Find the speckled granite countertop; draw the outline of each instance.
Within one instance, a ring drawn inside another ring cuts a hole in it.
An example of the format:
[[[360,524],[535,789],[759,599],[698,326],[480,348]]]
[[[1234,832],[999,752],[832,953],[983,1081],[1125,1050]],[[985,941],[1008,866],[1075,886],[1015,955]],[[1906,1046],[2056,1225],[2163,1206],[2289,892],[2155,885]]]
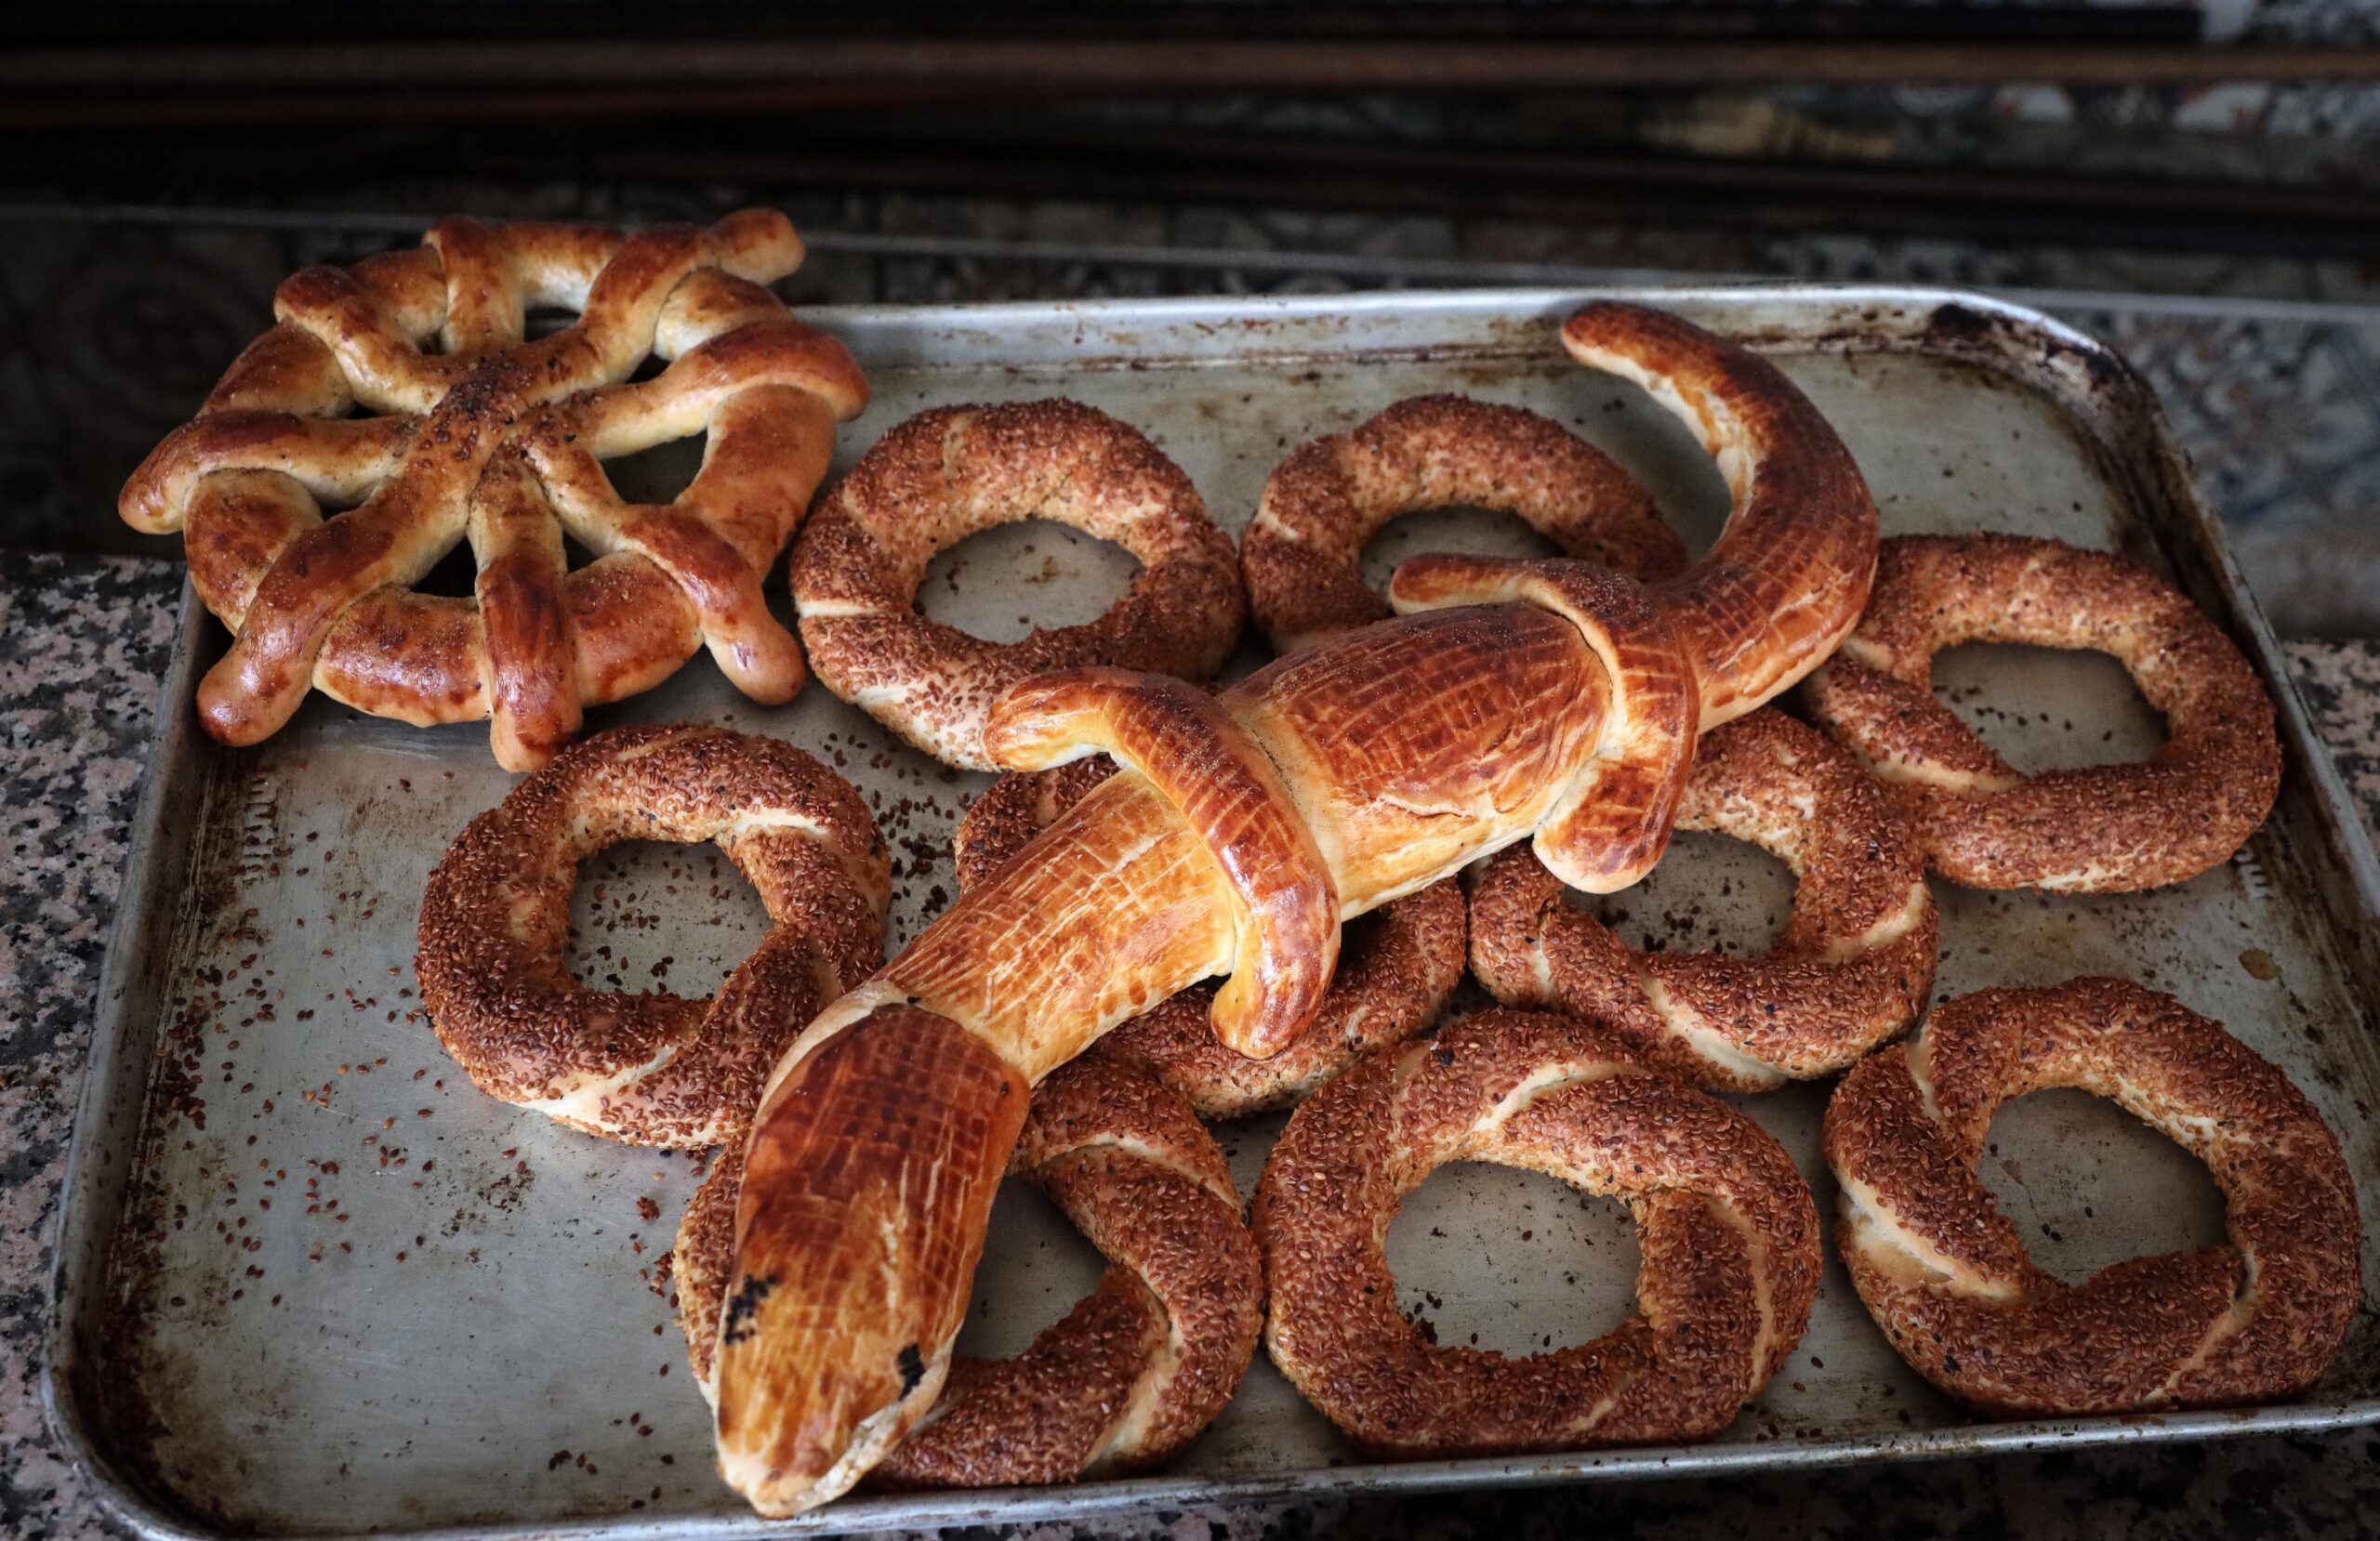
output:
[[[36,1358],[47,1313],[46,1280],[59,1190],[98,975],[160,678],[174,634],[178,565],[142,560],[0,554],[0,800],[7,831],[0,837],[0,1541],[80,1541],[111,1534],[94,1498],[51,1443],[37,1400]],[[1736,1479],[1608,1483],[1549,1492],[1157,1513],[1092,1530],[1044,1525],[1024,1533],[1037,1539],[1091,1534],[1175,1538],[1382,1534],[1505,1541],[1606,1528],[1615,1534],[2121,1534],[2150,1538],[2207,1534],[2361,1534],[2380,1509],[2380,1434],[2366,1430],[2321,1437],[1936,1463]],[[2295,644],[2296,676],[2355,790],[2380,818],[2380,644]]]

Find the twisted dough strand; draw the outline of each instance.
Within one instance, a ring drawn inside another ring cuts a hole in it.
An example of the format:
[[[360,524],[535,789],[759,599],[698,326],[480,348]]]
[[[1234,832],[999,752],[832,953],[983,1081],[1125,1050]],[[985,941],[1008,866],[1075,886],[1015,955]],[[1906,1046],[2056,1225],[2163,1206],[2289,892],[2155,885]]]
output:
[[[418,249],[295,274],[275,296],[278,324],[236,359],[196,418],[161,441],[124,487],[118,511],[143,531],[185,530],[194,586],[236,639],[200,686],[203,722],[225,743],[252,744],[283,727],[312,688],[360,709],[420,724],[488,718],[497,759],[514,770],[539,765],[579,730],[582,707],[649,688],[703,645],[741,690],[764,702],[787,700],[805,678],[799,648],[768,612],[759,576],[793,533],[831,454],[834,427],[866,406],[866,384],[840,343],[793,319],[763,285],[798,267],[802,246],[782,215],[754,209],[703,230],[665,226],[628,235],[574,227],[443,221]],[[631,507],[617,496],[597,462],[707,431],[704,470],[672,505]],[[419,594],[410,586],[466,538],[479,561],[474,600]],[[547,306],[577,309],[576,322],[545,337],[526,336],[527,312]],[[599,555],[587,569],[565,571],[562,530]],[[647,354],[673,361],[653,380],[625,383]]]

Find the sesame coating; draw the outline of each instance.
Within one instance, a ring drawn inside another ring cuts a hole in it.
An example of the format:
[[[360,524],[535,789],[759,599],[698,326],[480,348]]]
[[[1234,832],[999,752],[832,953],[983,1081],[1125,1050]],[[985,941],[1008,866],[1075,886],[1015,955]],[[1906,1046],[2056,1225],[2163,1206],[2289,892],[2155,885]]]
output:
[[[1809,1192],[1783,1148],[1742,1113],[1632,1059],[1619,1038],[1568,1018],[1497,1008],[1449,1026],[1431,1040],[1377,1055],[1324,1087],[1294,1114],[1268,1160],[1251,1212],[1273,1305],[1265,1339],[1273,1359],[1303,1395],[1368,1453],[1398,1458],[1520,1453],[1707,1438],[1722,1430],[1783,1363],[1806,1328],[1820,1268],[1818,1218]],[[1522,1358],[1435,1342],[1399,1311],[1383,1244],[1403,1198],[1440,1165],[1463,1159],[1526,1167],[1626,1203],[1637,1222],[1640,1314],[1597,1340]]]
[[[700,1148],[741,1134],[770,1069],[813,1015],[878,966],[890,879],[888,853],[858,793],[801,751],[783,743],[703,726],[635,726],[611,730],[573,745],[464,829],[430,876],[420,913],[416,965],[424,1000],[443,1044],[483,1089],[507,1101],[540,1106],[575,1126],[628,1143]],[[588,989],[572,977],[561,957],[577,863],[628,838],[715,842],[755,886],[774,927],[710,1001]]]
[[[2120,980],[2085,977],[2048,990],[1984,990],[1937,1008],[1919,1036],[1855,1066],[1829,1104],[1821,1140],[1826,1160],[1843,1187],[1836,1236],[1858,1293],[1898,1352],[1937,1387],[1988,1415],[2075,1415],[2249,1403],[2288,1396],[2310,1387],[2338,1351],[2360,1297],[2360,1217],[2351,1177],[2336,1138],[2286,1075],[2216,1024],[2162,994]],[[1976,1170],[1994,1113],[2003,1101],[2056,1086],[2077,1087],[2117,1102],[2204,1162],[2227,1201],[2228,1245],[2123,1261],[2074,1286],[2039,1270]]]
[[[1357,565],[1363,547],[1389,520],[1402,514],[1462,505],[1516,515],[1555,545],[1565,556],[1593,560],[1645,580],[1672,576],[1686,566],[1685,546],[1660,518],[1648,494],[1603,454],[1550,419],[1522,409],[1448,394],[1401,400],[1349,432],[1302,444],[1272,472],[1240,547],[1254,621],[1280,651],[1289,652],[1387,617],[1389,603],[1362,581]]]
[[[1717,831],[1762,847],[1783,861],[1798,879],[1790,921],[1768,956],[1633,951],[1592,915],[1565,902],[1563,884],[1526,848],[1504,851],[1472,876],[1472,968],[1504,1004],[1562,1009],[1619,1034],[1640,1057],[1688,1081],[1718,1089],[1755,1091],[1838,1072],[1916,1020],[1933,981],[1939,920],[1924,880],[1923,855],[1907,817],[1847,751],[1773,708],[1763,708],[1702,738],[1680,809],[1679,829]]]
[[[803,644],[822,681],[928,754],[964,769],[993,770],[980,741],[992,705],[1012,684],[1053,670],[1104,664],[1202,679],[1219,668],[1240,634],[1245,609],[1236,552],[1184,474],[1134,428],[1077,402],[1053,399],[998,405],[945,407],[924,412],[892,428],[826,497],[796,547],[789,568]],[[1030,518],[1052,520],[1122,547],[1143,564],[1127,595],[1098,620],[995,645],[919,615],[914,603],[931,557],[985,528]]]
[[[2143,568],[2117,557],[2041,539],[1992,535],[1904,537],[1884,543],[1875,592],[1854,637],[1811,678],[1805,692],[1814,720],[1861,757],[1911,811],[1934,870],[1971,888],[2129,893],[2185,881],[2229,859],[2261,825],[2278,793],[2281,761],[2270,696],[2239,649],[2187,599]],[[1973,640],[2104,652],[2122,662],[2168,728],[2166,744],[2147,762],[2019,774],[1930,692],[1931,661],[1939,651]]]

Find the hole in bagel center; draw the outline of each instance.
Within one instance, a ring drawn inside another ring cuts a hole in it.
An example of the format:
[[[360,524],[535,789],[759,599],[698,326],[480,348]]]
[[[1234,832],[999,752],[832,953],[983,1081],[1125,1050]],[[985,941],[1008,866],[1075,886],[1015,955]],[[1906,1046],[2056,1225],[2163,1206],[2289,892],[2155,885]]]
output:
[[[1519,1357],[1587,1343],[1620,1326],[1637,1311],[1635,1285],[1640,1258],[1632,1217],[1619,1200],[1584,1193],[1543,1173],[1467,1161],[1440,1166],[1408,1195],[1388,1232],[1384,1253],[1397,1286],[1397,1304],[1445,1346],[1476,1348]]]
[[[1040,1332],[1060,1321],[1095,1289],[1108,1264],[1056,1205],[1023,1178],[1005,1179],[993,1205],[986,1243],[955,1352],[981,1359],[1007,1359],[1024,1351]]]
[[[563,956],[574,976],[589,989],[635,993],[666,993],[694,999],[712,994],[756,947],[771,926],[759,894],[732,862],[712,844],[626,841],[594,854],[581,864],[572,897],[570,931]]]
[[[1680,830],[1654,871],[1634,887],[1607,896],[1566,889],[1566,901],[1595,917],[1636,951],[1690,954],[1715,952],[1744,958],[1767,955],[1790,917],[1796,888],[1792,873],[1782,862],[1756,845],[1713,832]]]
[[[2223,1198],[2205,1166],[2180,1146],[2116,1104],[2076,1088],[2051,1088],[2003,1104],[1989,1129],[1978,1174],[2042,1270],[2076,1285],[2107,1267],[2134,1258],[2220,1245],[2225,1240]]]
[[[916,601],[921,615],[990,642],[1003,644],[1023,640],[1037,629],[1051,630],[1094,622],[1124,598],[1142,568],[1137,559],[1121,547],[1054,521],[1033,519],[999,525],[975,533],[931,559]]]
[[[1363,548],[1358,566],[1366,584],[1383,593],[1396,567],[1410,557],[1426,553],[1448,553],[1511,559],[1537,559],[1562,555],[1560,548],[1522,519],[1510,513],[1461,506],[1406,513],[1389,520]]]
[[[2050,770],[2134,762],[2152,757],[2166,741],[2162,717],[2144,699],[2122,663],[2109,655],[2085,650],[2064,650],[2016,644],[1966,644],[1937,656],[1932,672],[1934,693],[2016,770],[2030,774]]]

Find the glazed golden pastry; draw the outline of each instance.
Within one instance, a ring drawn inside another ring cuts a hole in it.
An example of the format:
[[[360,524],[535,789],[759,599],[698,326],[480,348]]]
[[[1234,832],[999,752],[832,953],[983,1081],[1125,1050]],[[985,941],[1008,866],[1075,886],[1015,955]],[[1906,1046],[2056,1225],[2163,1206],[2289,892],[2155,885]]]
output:
[[[956,1359],[934,1412],[871,1473],[873,1484],[894,1487],[995,1487],[1069,1482],[1093,1469],[1130,1471],[1161,1463],[1202,1430],[1226,1406],[1250,1362],[1263,1319],[1262,1266],[1222,1152],[1177,1094],[1115,1060],[1087,1058],[1056,1071],[1037,1090],[1009,1171],[1044,1190],[1112,1263],[1096,1289],[1012,1360],[990,1363]],[[722,1329],[733,1338],[763,1300],[737,1306],[726,1298],[742,1174],[740,1157],[731,1152],[700,1187],[678,1234],[674,1271],[691,1365],[707,1396],[715,1396],[714,1370]]]
[[[1466,950],[1466,906],[1459,879],[1449,876],[1346,923],[1336,968],[1315,1018],[1289,1047],[1267,1059],[1250,1059],[1218,1042],[1210,1022],[1215,986],[1196,984],[1106,1033],[1090,1052],[1128,1062],[1179,1092],[1203,1118],[1234,1118],[1290,1105],[1368,1052],[1416,1035],[1433,1025],[1462,975]],[[1102,755],[1041,772],[1015,772],[1002,778],[971,805],[956,834],[954,864],[961,890],[987,882],[1041,830],[1116,771],[1115,762]]]
[[[540,765],[578,731],[583,708],[652,688],[703,646],[743,692],[766,704],[790,700],[806,677],[794,638],[770,615],[760,580],[800,522],[832,454],[835,427],[866,406],[866,381],[840,342],[797,320],[765,286],[799,267],[803,246],[782,214],[748,209],[706,229],[659,226],[630,234],[580,226],[442,220],[416,248],[298,272],[275,296],[276,324],[235,360],[194,419],[160,442],[125,485],[118,510],[136,529],[183,532],[195,591],[237,637],[199,687],[202,722],[221,742],[250,745],[282,728],[313,689],[363,711],[422,725],[489,718],[495,756],[509,770]],[[632,505],[616,494],[601,462],[705,435],[703,468],[671,504]],[[466,539],[478,566],[472,599],[423,594],[412,586]],[[527,337],[529,315],[554,307],[578,312],[562,331]],[[597,555],[585,568],[567,570],[564,533]],[[671,361],[654,378],[628,378],[649,356]]]
[[[997,704],[985,733],[991,755],[1012,769],[1038,769],[1105,750],[1130,767],[1083,797],[990,881],[966,894],[886,968],[815,1020],[771,1076],[747,1149],[729,1296],[765,1286],[747,1331],[718,1355],[717,1435],[722,1474],[765,1515],[788,1514],[833,1498],[885,1456],[940,1395],[993,1194],[1024,1123],[1030,1087],[1117,1023],[1206,976],[1230,972],[1212,1011],[1218,1034],[1243,1054],[1277,1052],[1305,1025],[1331,978],[1340,922],[1447,877],[1466,863],[1525,837],[1573,886],[1611,889],[1632,881],[1659,857],[1699,730],[1747,712],[1799,678],[1851,630],[1873,577],[1875,511],[1850,455],[1812,405],[1768,362],[1663,313],[1605,304],[1581,311],[1563,331],[1575,356],[1643,380],[1718,456],[1737,497],[1731,524],[1704,561],[1655,587],[1560,562],[1513,564],[1439,557],[1406,564],[1391,591],[1404,615],[1285,658],[1215,698],[1157,678],[1094,669],[1030,682]]]

